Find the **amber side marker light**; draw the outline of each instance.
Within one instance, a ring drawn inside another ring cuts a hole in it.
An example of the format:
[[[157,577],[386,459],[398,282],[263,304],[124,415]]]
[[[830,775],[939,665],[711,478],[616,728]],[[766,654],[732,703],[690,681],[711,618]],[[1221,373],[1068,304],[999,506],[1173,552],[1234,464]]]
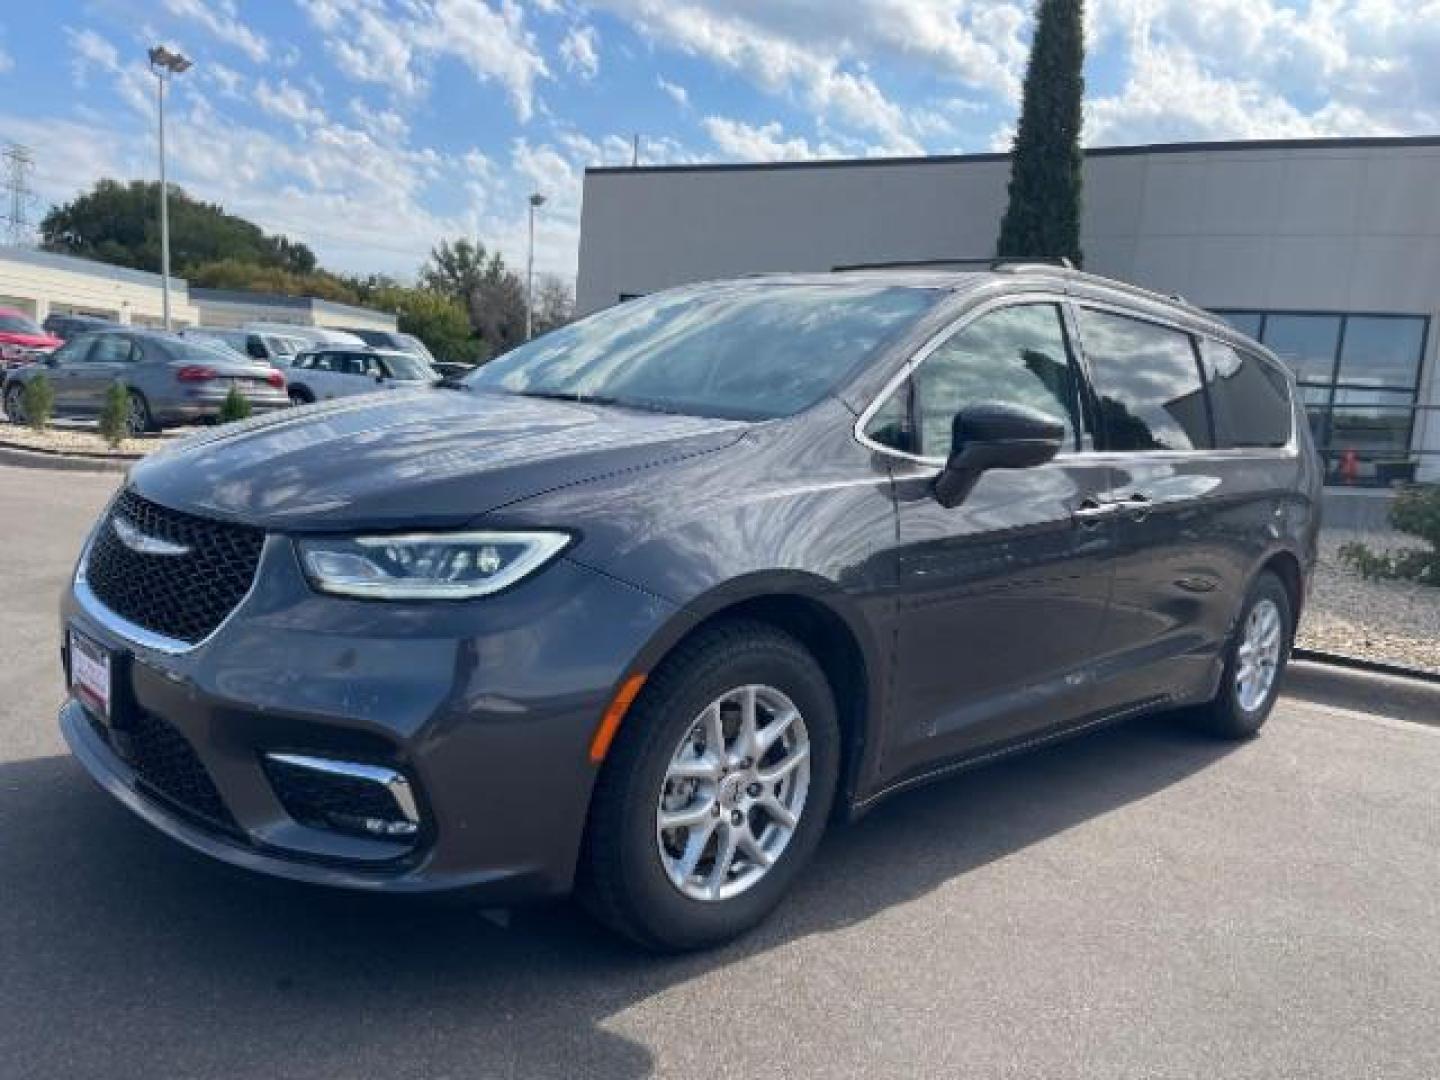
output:
[[[600,764],[607,754],[624,716],[643,686],[646,679],[646,674],[634,674],[624,681],[606,709],[591,741],[589,752],[589,760],[594,764]]]

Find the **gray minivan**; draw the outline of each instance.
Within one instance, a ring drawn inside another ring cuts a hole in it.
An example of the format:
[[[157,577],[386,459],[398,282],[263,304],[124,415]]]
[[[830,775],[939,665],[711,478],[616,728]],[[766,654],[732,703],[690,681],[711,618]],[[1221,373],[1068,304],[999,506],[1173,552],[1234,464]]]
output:
[[[917,784],[1147,711],[1171,710],[1224,739],[1255,737],[1273,707],[1315,560],[1322,474],[1292,379],[1272,354],[1214,317],[1170,298],[1058,267],[1004,264],[982,272],[866,272],[769,276],[683,286],[630,301],[549,333],[480,367],[458,391],[357,396],[215,432],[140,462],[88,538],[63,605],[66,739],[81,763],[118,800],[169,836],[222,862],[293,880],[393,894],[461,890],[492,904],[575,891],[604,923],[653,949],[695,948],[725,940],[760,922],[797,880],[831,818],[852,818]]]

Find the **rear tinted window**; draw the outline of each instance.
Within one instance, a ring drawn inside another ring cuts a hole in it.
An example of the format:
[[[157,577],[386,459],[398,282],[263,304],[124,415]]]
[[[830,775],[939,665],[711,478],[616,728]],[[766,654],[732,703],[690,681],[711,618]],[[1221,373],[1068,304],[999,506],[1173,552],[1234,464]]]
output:
[[[1202,339],[1202,353],[1215,424],[1217,446],[1224,448],[1280,447],[1287,444],[1291,433],[1292,417],[1288,389],[1282,376],[1261,360],[1238,351],[1225,344]]]
[[[43,330],[34,320],[20,314],[0,314],[0,331],[12,333],[32,335],[43,335]]]
[[[1124,451],[1185,450],[1210,447],[1208,411],[1192,340],[1188,334],[1140,320],[1081,307],[1078,312],[1082,338],[1100,411],[1106,449]]]

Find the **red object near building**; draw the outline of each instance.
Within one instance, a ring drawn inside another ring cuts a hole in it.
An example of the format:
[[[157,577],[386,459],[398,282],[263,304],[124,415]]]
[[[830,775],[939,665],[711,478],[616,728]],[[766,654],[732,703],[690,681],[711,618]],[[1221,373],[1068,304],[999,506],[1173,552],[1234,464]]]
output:
[[[1353,485],[1358,480],[1359,474],[1358,456],[1353,448],[1347,448],[1341,455],[1338,472],[1344,483]]]
[[[32,362],[41,358],[62,344],[61,339],[45,332],[36,322],[23,312],[10,308],[0,308],[0,368]]]

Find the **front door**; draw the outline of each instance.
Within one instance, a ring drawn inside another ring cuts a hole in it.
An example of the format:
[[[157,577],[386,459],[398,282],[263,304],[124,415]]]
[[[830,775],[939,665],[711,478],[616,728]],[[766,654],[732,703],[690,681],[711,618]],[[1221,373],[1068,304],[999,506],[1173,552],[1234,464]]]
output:
[[[100,334],[95,337],[93,345],[81,361],[74,366],[74,372],[67,385],[69,415],[85,417],[98,416],[103,407],[106,395],[111,385],[123,380],[130,368],[134,347],[129,337],[121,334]]]
[[[1095,641],[1103,625],[1109,597],[1113,524],[1098,498],[1111,485],[1109,466],[1081,453],[1092,445],[1061,304],[1028,301],[991,308],[968,319],[921,362],[901,391],[911,394],[916,460],[894,464],[898,524],[896,673],[892,703],[897,722],[884,768],[892,778],[915,772],[936,759],[966,756],[1079,720],[1091,705]],[[1046,411],[1066,424],[1067,448],[1052,462],[1030,469],[989,471],[958,506],[946,509],[932,497],[933,482],[951,449],[951,421],[962,406],[995,401],[1023,404]]]
[[[84,374],[82,362],[95,340],[94,336],[84,335],[73,339],[53,352],[45,361],[46,367],[44,374],[52,386],[54,414],[60,418],[75,415],[76,403],[80,378]]]

